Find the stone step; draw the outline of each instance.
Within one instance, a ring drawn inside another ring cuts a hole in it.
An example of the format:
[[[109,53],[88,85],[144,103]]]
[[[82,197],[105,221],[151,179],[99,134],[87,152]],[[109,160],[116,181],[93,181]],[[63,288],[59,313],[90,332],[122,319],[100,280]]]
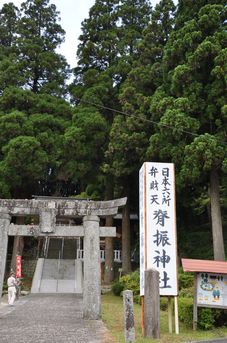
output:
[[[68,259],[66,260],[49,259],[45,259],[44,265],[43,267],[42,278],[45,279],[45,278],[52,279],[74,279],[75,271],[75,260]]]
[[[31,292],[34,293],[74,293],[81,294],[82,292],[83,275],[82,270],[82,261],[77,260],[73,260],[43,259],[39,259],[37,263],[36,271],[33,280]]]

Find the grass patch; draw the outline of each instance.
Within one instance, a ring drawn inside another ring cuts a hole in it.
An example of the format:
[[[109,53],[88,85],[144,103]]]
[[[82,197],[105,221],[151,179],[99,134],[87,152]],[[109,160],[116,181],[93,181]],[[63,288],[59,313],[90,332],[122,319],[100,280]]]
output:
[[[158,340],[148,338],[146,339],[142,337],[141,324],[141,306],[137,304],[134,304],[134,313],[136,336],[136,343],[158,343],[180,343],[193,341],[200,340],[205,340],[223,338],[227,337],[227,327],[224,327],[207,331],[198,330],[193,332],[192,328],[188,328],[185,324],[180,323],[180,335],[173,334],[169,334],[168,329],[168,315],[167,311],[161,311],[160,318],[160,332],[161,338]],[[110,293],[102,295],[102,318],[104,322],[114,338],[116,343],[125,343],[124,336],[123,304],[123,300],[122,297],[115,296]]]

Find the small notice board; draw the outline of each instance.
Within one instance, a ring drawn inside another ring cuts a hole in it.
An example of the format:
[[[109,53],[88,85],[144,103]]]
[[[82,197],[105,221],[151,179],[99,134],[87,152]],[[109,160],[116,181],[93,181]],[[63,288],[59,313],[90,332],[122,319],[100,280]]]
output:
[[[199,306],[208,307],[227,308],[227,275],[225,274],[206,273],[202,272],[197,274],[197,305]]]
[[[193,329],[196,329],[197,325],[197,307],[207,307],[216,308],[227,309],[227,262],[223,261],[204,260],[188,259],[182,259],[182,264],[184,272],[194,272],[195,277],[194,290],[193,320]]]

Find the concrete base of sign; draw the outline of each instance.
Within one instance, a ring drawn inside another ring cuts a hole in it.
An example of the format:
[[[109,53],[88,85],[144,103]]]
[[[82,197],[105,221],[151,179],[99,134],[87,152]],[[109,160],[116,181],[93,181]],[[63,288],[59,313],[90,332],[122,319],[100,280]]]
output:
[[[82,294],[82,282],[83,278],[82,273],[82,261],[78,260],[67,260],[47,259],[42,258],[38,259],[36,268],[32,284],[31,293],[77,293]]]

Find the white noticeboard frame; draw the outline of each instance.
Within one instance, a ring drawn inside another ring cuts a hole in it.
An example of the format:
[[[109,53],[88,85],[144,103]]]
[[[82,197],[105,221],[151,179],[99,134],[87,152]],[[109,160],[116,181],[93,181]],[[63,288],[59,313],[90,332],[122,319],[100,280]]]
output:
[[[139,195],[140,217],[140,295],[144,296],[144,271],[148,269],[154,268],[159,271],[160,279],[160,296],[178,296],[177,267],[177,250],[176,227],[176,210],[175,187],[175,179],[174,164],[168,163],[145,162],[142,166],[139,173]]]

